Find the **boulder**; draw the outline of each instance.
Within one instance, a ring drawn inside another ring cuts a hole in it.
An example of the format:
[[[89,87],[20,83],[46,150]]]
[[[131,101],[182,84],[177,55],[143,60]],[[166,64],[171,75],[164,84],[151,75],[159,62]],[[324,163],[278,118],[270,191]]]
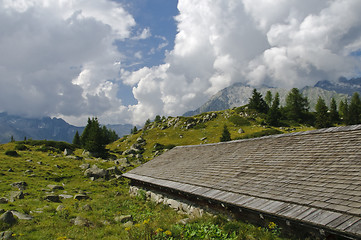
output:
[[[132,215],[119,215],[121,216],[116,216],[114,219],[116,222],[125,223],[129,221],[133,221],[133,219]]]
[[[117,167],[113,166],[114,167],[111,167],[105,170],[109,173],[107,174],[121,174],[121,172]]]
[[[241,128],[239,128],[238,133],[241,134],[246,132]]]
[[[59,194],[59,198],[60,197],[64,199],[68,199],[73,198],[73,195],[63,194]]]
[[[56,185],[50,184],[46,186],[51,190],[64,190],[64,187],[59,185]]]
[[[88,219],[78,216],[76,218],[71,221],[74,225],[79,226],[84,226],[88,227],[92,225],[92,224]]]
[[[24,193],[21,191],[14,191],[10,192],[10,201],[13,202],[17,199],[24,199]]]
[[[19,181],[21,182],[15,182],[10,185],[13,187],[15,187],[19,189],[20,190],[25,190],[25,189],[27,185],[27,183],[23,181]]]
[[[84,170],[89,169],[90,168],[90,164],[89,163],[85,163],[79,166],[79,167]]]
[[[60,199],[61,198],[57,195],[56,195],[51,194],[46,196],[45,195],[44,200],[50,201],[48,202],[61,202]]]
[[[5,213],[0,216],[0,222],[2,222],[6,224],[11,224],[9,225],[15,224],[17,220],[15,218],[12,212],[10,211],[6,211]]]
[[[84,175],[87,177],[94,177],[94,179],[100,178],[104,178],[108,177],[108,172],[106,170],[99,168],[95,165],[92,166],[92,167],[86,170],[85,169]]]
[[[76,194],[74,197],[74,199],[79,200],[85,200],[90,198],[90,197],[84,194]]]
[[[63,154],[65,156],[67,156],[73,154],[73,151],[69,149],[65,148]]]
[[[3,231],[5,232],[0,232],[0,240],[7,240],[14,239],[13,234],[13,232],[9,231]]]
[[[92,207],[88,204],[84,204],[86,205],[82,206],[82,210],[85,211],[92,211]]]
[[[11,213],[19,219],[24,220],[32,220],[33,218],[33,216],[26,214],[22,213],[12,210]]]

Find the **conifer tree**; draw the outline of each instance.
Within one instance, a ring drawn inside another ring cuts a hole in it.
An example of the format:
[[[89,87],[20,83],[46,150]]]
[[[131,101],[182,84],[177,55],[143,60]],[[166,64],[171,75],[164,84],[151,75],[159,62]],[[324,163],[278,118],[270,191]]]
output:
[[[277,92],[272,103],[272,105],[269,110],[267,116],[266,120],[269,125],[274,126],[279,126],[280,124],[281,114],[279,106],[280,106],[279,93]]]
[[[81,145],[80,136],[77,130],[75,134],[72,142],[73,144],[74,145],[78,147],[82,146]]]
[[[264,99],[270,109],[272,106],[273,98],[272,94],[270,90],[269,89],[266,93],[265,98],[266,99]]]
[[[358,93],[356,91],[352,96],[348,111],[349,117],[348,125],[358,124],[361,123],[361,101]]]
[[[335,124],[340,122],[340,118],[339,113],[337,110],[337,106],[336,102],[334,98],[331,99],[330,108],[330,112],[329,117],[330,115],[330,120],[331,124]]]
[[[286,115],[289,120],[293,120],[297,122],[300,122],[304,120],[305,116],[308,112],[309,104],[307,98],[302,96],[298,88],[293,88],[289,93],[286,98],[286,105],[285,107]]]
[[[252,96],[249,100],[249,102],[248,107],[251,109],[257,110],[258,112],[263,113],[267,113],[268,111],[268,106],[264,99],[262,98],[262,94],[260,93],[255,89],[254,88]]]
[[[315,127],[318,128],[323,128],[330,127],[331,125],[329,120],[328,109],[328,108],[325,103],[324,98],[323,100],[320,96],[315,107],[316,111],[316,116]]]
[[[224,126],[221,138],[220,139],[221,143],[222,142],[230,141],[231,140],[231,136],[229,131],[228,130],[227,126],[225,124]]]

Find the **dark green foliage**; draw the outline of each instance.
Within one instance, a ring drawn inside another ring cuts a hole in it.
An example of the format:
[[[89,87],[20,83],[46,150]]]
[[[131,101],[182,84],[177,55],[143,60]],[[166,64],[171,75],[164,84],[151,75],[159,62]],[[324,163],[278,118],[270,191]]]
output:
[[[266,120],[267,124],[271,125],[272,126],[279,126],[280,124],[280,120],[282,115],[279,107],[280,103],[279,97],[279,93],[277,92],[270,108],[267,115]]]
[[[154,122],[156,122],[157,123],[161,121],[161,119],[160,115],[156,115],[156,118],[155,116]]]
[[[261,113],[267,113],[268,109],[268,105],[267,104],[263,99],[261,94],[255,89],[254,88],[252,96],[249,100],[248,108],[253,109]]]
[[[348,110],[348,120],[347,124],[350,125],[357,124],[361,123],[361,101],[358,93],[356,92],[355,92],[352,97],[351,100]]]
[[[337,106],[336,102],[334,98],[331,99],[330,107],[330,111],[329,115],[331,124],[335,124],[340,122],[340,118],[339,114],[337,110]]]
[[[136,134],[138,131],[137,127],[135,125],[132,130],[131,128],[131,134]]]
[[[328,108],[325,103],[324,98],[323,100],[320,96],[315,107],[316,111],[316,116],[315,127],[318,128],[323,128],[330,127],[331,125],[329,118],[328,112]]]
[[[159,143],[155,143],[153,147],[154,149],[154,151],[160,151],[166,149],[170,150],[171,149],[175,147],[177,145],[172,144],[164,145]]]
[[[63,151],[67,148],[68,149],[74,150],[75,149],[73,145],[66,142],[55,141],[41,140],[34,140],[28,139],[30,140],[22,141],[18,141],[17,144],[24,144],[32,146],[42,146],[44,150],[46,148],[52,149],[56,149],[58,151]]]
[[[285,109],[286,117],[290,120],[292,120],[298,122],[304,122],[305,116],[306,115],[308,111],[309,105],[307,98],[303,97],[298,88],[293,88],[289,93],[286,98],[286,104]]]
[[[272,105],[272,95],[271,91],[267,91],[265,97],[265,101],[267,104],[270,109]]]
[[[221,142],[231,141],[231,136],[229,131],[226,125],[224,125],[224,126],[221,138],[220,139]]]
[[[241,117],[237,115],[232,115],[229,119],[229,121],[236,125],[237,126],[249,126],[250,124],[250,122],[244,118]]]
[[[81,146],[81,142],[79,133],[78,132],[77,130],[74,136],[73,141],[72,140],[73,145],[78,147]]]
[[[5,155],[10,156],[17,157],[20,155],[14,150],[9,150],[5,152]]]
[[[348,124],[349,120],[349,109],[347,100],[345,98],[345,100],[340,102],[340,106],[339,107],[340,111],[339,111],[344,123],[347,124]]]
[[[15,150],[24,151],[29,149],[23,144],[18,144],[15,146]]]
[[[15,140],[13,136],[11,136],[10,141],[11,142],[15,142]]]

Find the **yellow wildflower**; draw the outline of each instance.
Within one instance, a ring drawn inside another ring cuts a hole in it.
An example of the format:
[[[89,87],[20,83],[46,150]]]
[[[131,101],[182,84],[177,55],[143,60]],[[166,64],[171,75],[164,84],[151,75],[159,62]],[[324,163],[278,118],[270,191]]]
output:
[[[136,226],[136,228],[141,226],[141,225],[137,223],[137,224],[134,225],[135,228]]]
[[[171,236],[172,235],[171,231],[168,230],[163,233],[167,235],[167,236]]]
[[[143,223],[144,224],[148,224],[150,221],[150,219],[146,219],[148,220],[144,220]]]
[[[268,228],[271,229],[275,229],[277,226],[274,222],[270,222],[268,225]]]
[[[159,228],[155,231],[156,233],[163,232],[163,229],[162,228]]]
[[[130,227],[126,227],[125,229],[126,231],[130,231],[132,229]]]

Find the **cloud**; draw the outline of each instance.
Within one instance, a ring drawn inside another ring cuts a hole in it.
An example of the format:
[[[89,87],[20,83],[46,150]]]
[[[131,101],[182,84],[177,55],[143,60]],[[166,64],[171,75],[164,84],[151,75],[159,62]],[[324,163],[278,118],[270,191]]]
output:
[[[0,82],[2,87],[0,91],[0,111],[31,116],[60,116],[74,124],[84,124],[87,116],[97,116],[102,123],[124,123],[143,124],[147,118],[153,119],[156,115],[180,115],[189,110],[197,108],[218,91],[236,82],[243,82],[254,86],[265,85],[283,87],[303,87],[324,79],[336,79],[341,76],[352,77],[360,72],[360,57],[361,41],[361,16],[358,11],[361,7],[360,0],[299,1],[295,0],[178,0],[179,15],[175,17],[177,28],[173,49],[166,52],[163,63],[153,66],[148,65],[133,71],[151,53],[158,53],[168,45],[169,39],[156,35],[151,38],[153,30],[146,26],[137,26],[136,20],[118,2],[107,0],[61,0],[55,1],[41,0],[0,0],[0,68]],[[126,107],[119,95],[119,88],[124,84],[132,89],[136,104]],[[157,46],[148,51],[142,48],[127,52],[127,46],[137,46],[136,41],[143,42],[150,39],[158,39]],[[136,62],[129,63],[130,58]]]
[[[288,88],[312,85],[323,79],[335,80],[341,76],[353,77],[361,66],[359,56],[351,53],[361,50],[361,15],[357,12],[361,7],[361,2],[357,0],[300,1],[292,0],[245,0],[241,1],[233,0],[226,1],[218,0],[179,0],[178,7],[180,14],[176,16],[178,32],[175,39],[174,49],[168,53],[165,59],[166,67],[162,66],[149,68],[143,68],[124,77],[126,83],[134,85],[134,92],[137,100],[139,96],[135,93],[142,92],[142,100],[148,94],[155,98],[150,106],[142,108],[142,115],[152,116],[152,114],[176,115],[199,106],[208,99],[211,95],[235,82],[243,82],[254,86],[265,85]],[[148,84],[156,84],[158,88],[148,88]],[[143,106],[144,100],[133,108]],[[137,123],[137,113],[132,118]]]

